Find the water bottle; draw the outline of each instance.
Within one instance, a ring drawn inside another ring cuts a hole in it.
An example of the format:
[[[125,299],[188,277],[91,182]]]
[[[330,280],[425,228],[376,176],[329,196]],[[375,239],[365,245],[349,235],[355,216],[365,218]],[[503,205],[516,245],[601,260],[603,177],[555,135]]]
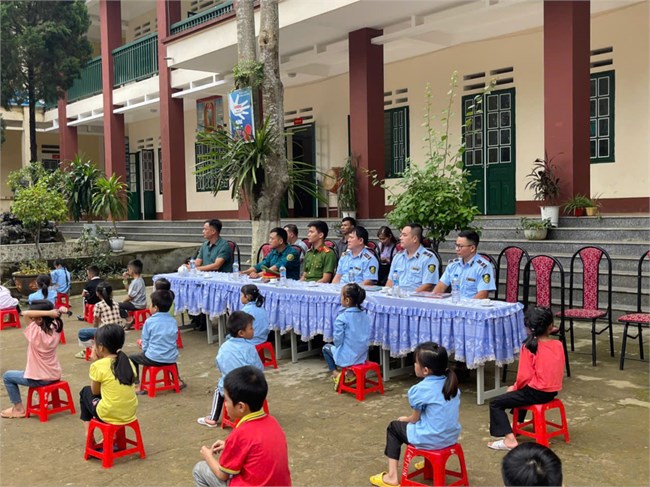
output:
[[[235,281],[238,281],[239,279],[239,265],[237,261],[234,261],[232,267],[233,273],[233,277]]]
[[[280,286],[285,287],[287,286],[287,277],[286,268],[285,266],[281,266],[279,270],[280,274]]]
[[[451,297],[452,303],[457,304],[460,302],[461,295],[460,294],[460,282],[458,276],[459,275],[454,275],[454,277],[452,280],[452,286]]]
[[[393,286],[392,291],[392,295],[396,297],[400,297],[399,277],[397,272],[394,272],[392,278]]]
[[[194,257],[193,256],[190,260],[190,275],[196,275],[196,262]]]

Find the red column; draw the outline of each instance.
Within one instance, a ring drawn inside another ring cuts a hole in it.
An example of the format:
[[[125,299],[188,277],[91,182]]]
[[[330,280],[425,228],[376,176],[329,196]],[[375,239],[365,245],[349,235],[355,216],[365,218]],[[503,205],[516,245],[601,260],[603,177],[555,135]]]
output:
[[[560,179],[562,199],[579,193],[590,196],[590,133],[589,129],[590,57],[590,1],[553,1],[545,0],[544,5],[544,84],[545,150],[549,157],[555,157],[554,161]]]
[[[122,44],[121,27],[121,5],[120,0],[100,0],[100,25],[101,47],[102,75],[103,106],[104,114],[104,148],[105,172],[108,176],[114,173],[121,177],[122,181],[126,181],[125,128],[123,115],[113,113],[113,97],[114,69],[112,51]]]
[[[183,100],[172,98],[171,77],[171,71],[167,66],[167,49],[164,41],[170,32],[170,25],[181,19],[181,2],[177,0],[157,0],[156,4],[158,25],[158,52],[160,107],[160,126],[162,163],[163,220],[181,220],[187,218],[185,163],[184,121]]]
[[[67,124],[67,95],[63,98],[58,100],[59,139],[60,161],[63,162],[72,160],[78,152],[78,144],[77,127],[69,127]]]
[[[371,39],[382,34],[382,30],[365,28],[349,33],[349,62],[350,134],[351,154],[358,159],[357,181],[358,179],[357,218],[380,218],[384,216],[384,190],[377,186],[373,186],[365,173],[365,169],[375,171],[380,179],[385,177],[384,143],[384,81],[383,46],[371,44]]]

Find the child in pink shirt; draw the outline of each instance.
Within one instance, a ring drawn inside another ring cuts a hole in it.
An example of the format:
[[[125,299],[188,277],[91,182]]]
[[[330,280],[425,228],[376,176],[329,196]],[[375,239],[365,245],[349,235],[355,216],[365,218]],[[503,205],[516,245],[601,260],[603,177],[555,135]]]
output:
[[[19,385],[34,387],[42,386],[60,380],[61,374],[61,367],[56,352],[60,340],[63,324],[60,318],[61,314],[68,311],[64,306],[55,311],[51,302],[47,300],[33,301],[29,310],[22,313],[24,317],[32,320],[23,332],[28,342],[26,370],[10,370],[4,373],[3,380],[13,406],[2,411],[0,416],[4,418],[24,418],[26,412],[20,396]]]
[[[529,310],[526,317],[526,324],[530,332],[521,349],[519,365],[516,382],[507,389],[507,393],[497,397],[490,402],[490,435],[498,437],[503,435],[504,439],[488,443],[489,448],[497,450],[510,450],[516,447],[518,443],[514,435],[505,410],[516,407],[547,403],[554,399],[561,389],[564,372],[565,360],[562,342],[551,338],[550,334],[553,327],[553,314],[549,308],[535,307]],[[526,411],[522,411],[519,419],[523,422]]]

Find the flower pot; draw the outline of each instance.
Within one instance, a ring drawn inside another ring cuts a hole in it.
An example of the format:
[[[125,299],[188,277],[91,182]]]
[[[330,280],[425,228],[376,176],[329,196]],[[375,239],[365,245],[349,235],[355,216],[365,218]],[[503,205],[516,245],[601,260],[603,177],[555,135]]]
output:
[[[356,211],[346,211],[342,210],[342,218],[350,217],[356,219]]]
[[[546,219],[550,219],[552,227],[557,227],[559,223],[559,218],[560,206],[540,206],[541,212],[541,216],[542,220]]]
[[[529,240],[542,240],[546,239],[548,229],[544,228],[542,229],[525,229],[524,232],[525,237]]]
[[[122,252],[124,247],[125,237],[111,237],[107,240],[109,241],[110,248],[112,252]]]
[[[586,209],[585,207],[586,215],[589,216],[597,216],[599,212],[598,211],[598,207],[587,207]]]
[[[27,297],[38,289],[36,281],[38,274],[21,274],[15,271],[12,275],[16,287],[20,292],[21,294]]]
[[[576,217],[580,217],[585,215],[585,208],[575,208],[574,213],[574,214]]]

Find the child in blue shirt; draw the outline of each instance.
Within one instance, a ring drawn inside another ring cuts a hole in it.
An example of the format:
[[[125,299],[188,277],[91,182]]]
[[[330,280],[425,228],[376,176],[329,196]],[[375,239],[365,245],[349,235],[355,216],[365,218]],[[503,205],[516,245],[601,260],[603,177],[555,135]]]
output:
[[[411,416],[403,416],[390,423],[387,429],[387,438],[385,454],[388,458],[388,471],[370,477],[370,483],[376,486],[384,487],[399,484],[398,465],[402,444],[409,443],[422,450],[436,450],[446,448],[457,443],[461,428],[459,420],[460,392],[458,388],[458,380],[454,372],[448,368],[448,355],[446,349],[433,342],[426,342],[417,346],[414,352],[416,376],[425,378],[408,390],[409,402],[413,410]]]
[[[253,317],[253,327],[254,333],[250,341],[253,345],[257,345],[267,341],[269,333],[269,324],[268,315],[263,306],[265,299],[260,293],[256,285],[248,284],[241,287],[241,303],[244,305],[241,311],[245,312]]]
[[[228,317],[227,328],[230,338],[222,344],[218,351],[215,362],[221,373],[221,377],[215,390],[210,415],[196,419],[198,424],[213,428],[217,426],[224,403],[224,378],[231,371],[242,366],[253,366],[263,371],[264,367],[255,348],[251,341],[254,335],[253,322],[253,317],[242,311],[236,311]]]
[[[54,262],[55,270],[51,271],[50,275],[51,277],[52,285],[58,294],[68,294],[70,289],[70,281],[71,283],[70,273],[67,269],[63,260],[58,257]]]
[[[335,384],[336,390],[341,376],[337,371],[337,366],[346,367],[364,363],[367,357],[370,328],[370,321],[368,316],[361,306],[366,296],[365,290],[355,283],[347,283],[341,290],[341,303],[344,308],[337,317],[334,324],[334,331],[333,344],[327,344],[323,346],[322,351]]]
[[[49,300],[54,306],[56,297],[56,293],[51,286],[51,279],[50,275],[46,274],[42,274],[37,276],[36,282],[38,290],[28,296],[28,303],[31,304],[35,301],[44,300]]]
[[[173,294],[169,291],[160,290],[151,293],[151,310],[152,314],[144,323],[141,340],[142,352],[134,354],[129,357],[136,367],[136,375],[139,376],[139,365],[152,366],[175,365],[179,354],[177,346],[177,340],[178,326],[175,318],[168,313],[173,301]],[[181,380],[179,373],[180,388],[185,388],[186,384]],[[143,394],[147,391],[138,391],[138,394]]]

